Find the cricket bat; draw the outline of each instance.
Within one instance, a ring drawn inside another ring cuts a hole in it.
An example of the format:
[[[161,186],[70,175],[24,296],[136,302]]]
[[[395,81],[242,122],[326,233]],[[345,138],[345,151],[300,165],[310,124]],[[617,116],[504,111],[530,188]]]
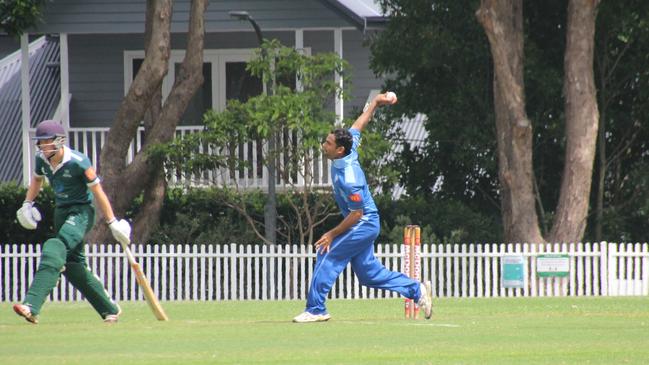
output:
[[[121,245],[127,257],[129,263],[135,274],[137,283],[142,290],[147,303],[156,318],[161,321],[168,321],[168,317],[160,304],[143,272],[142,271],[140,265],[136,261],[127,244],[120,242]]]

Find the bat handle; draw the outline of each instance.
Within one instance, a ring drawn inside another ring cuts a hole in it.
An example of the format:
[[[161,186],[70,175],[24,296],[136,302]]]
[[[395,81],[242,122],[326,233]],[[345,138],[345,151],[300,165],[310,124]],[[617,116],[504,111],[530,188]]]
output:
[[[130,241],[128,244],[121,242],[120,243],[120,244],[124,252],[125,253],[130,264],[135,264],[136,262],[134,257],[129,247]]]

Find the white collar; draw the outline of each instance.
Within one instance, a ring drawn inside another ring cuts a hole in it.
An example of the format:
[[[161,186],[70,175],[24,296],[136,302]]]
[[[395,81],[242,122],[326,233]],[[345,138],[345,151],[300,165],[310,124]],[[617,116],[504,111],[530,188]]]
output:
[[[71,158],[72,154],[70,149],[64,145],[64,146],[61,147],[64,151],[62,160],[61,161],[57,166],[56,168],[53,168],[49,160],[49,159],[46,158],[44,154],[43,153],[43,157],[45,161],[50,167],[52,171],[52,173],[54,173],[60,169],[64,164],[71,160]]]

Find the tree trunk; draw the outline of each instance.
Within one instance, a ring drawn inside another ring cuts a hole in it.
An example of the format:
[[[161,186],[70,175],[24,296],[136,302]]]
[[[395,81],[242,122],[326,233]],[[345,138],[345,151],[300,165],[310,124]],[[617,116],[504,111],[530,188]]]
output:
[[[159,169],[156,173],[153,174],[149,180],[149,184],[145,187],[144,194],[143,203],[133,222],[132,237],[132,241],[138,243],[145,243],[149,239],[151,235],[158,227],[161,213],[163,206],[166,189],[166,177],[163,169]]]
[[[172,0],[166,0],[158,1],[154,0],[147,0],[147,19],[151,19],[151,35],[149,43],[146,47],[147,54],[140,69],[135,78],[115,117],[100,156],[102,174],[105,187],[110,198],[114,199],[114,188],[121,179],[120,175],[124,169],[129,145],[134,137],[154,94],[158,90],[167,71],[170,52],[170,29],[172,10]],[[153,12],[154,16],[149,16],[149,12]]]
[[[166,178],[163,167],[152,172],[144,188],[144,194],[142,204],[138,212],[133,220],[132,233],[132,241],[136,243],[146,243],[152,234],[158,228],[162,208],[166,191]],[[154,125],[160,119],[162,112],[162,87],[160,86],[152,98],[149,108],[145,114],[144,121],[144,130],[143,143],[146,144],[148,140],[148,136]],[[146,40],[149,33],[149,28],[147,30]]]
[[[125,201],[123,193],[127,191],[124,187],[123,173],[128,149],[147,110],[155,94],[160,90],[163,78],[167,74],[170,51],[170,28],[172,12],[172,0],[147,0],[146,17],[145,51],[146,55],[142,64],[117,112],[101,152],[98,169],[102,177],[102,185],[110,201],[115,214],[122,217],[126,209],[121,202]],[[104,222],[102,212],[97,210],[97,223],[85,238],[90,242],[106,242],[112,239]]]
[[[202,68],[203,64],[204,26],[204,15],[207,5],[207,0],[193,0],[191,4],[188,41],[185,57],[178,73],[171,91],[157,119],[151,125],[151,129],[147,131],[145,143],[129,165],[124,168],[124,163],[128,146],[134,137],[139,123],[144,118],[144,113],[150,106],[156,91],[160,89],[163,77],[151,79],[140,77],[148,62],[159,68],[163,67],[167,70],[170,47],[169,38],[169,28],[170,18],[166,17],[167,21],[165,31],[167,36],[161,41],[156,22],[160,17],[153,17],[151,39],[144,62],[120,108],[101,155],[102,164],[104,169],[104,187],[112,203],[113,209],[118,216],[122,216],[137,196],[146,188],[150,189],[144,197],[152,200],[143,204],[143,214],[150,214],[150,218],[138,219],[134,228],[142,227],[159,216],[165,185],[159,180],[163,167],[161,161],[155,161],[149,158],[147,148],[153,144],[169,142],[174,138],[176,127],[191,99],[203,82]],[[89,234],[89,240],[96,242],[105,242],[111,239],[106,224],[97,224]],[[130,97],[138,87],[146,92],[147,99]],[[133,236],[142,241],[148,238],[146,232],[134,232]],[[126,118],[125,111],[132,111],[128,125],[120,121]],[[141,83],[135,84],[139,79],[143,79]],[[152,9],[148,7],[147,12]]]
[[[595,230],[595,241],[602,241],[603,231],[603,218],[604,204],[605,186],[607,167],[606,145],[605,130],[606,117],[605,112],[605,107],[604,105],[602,114],[600,118],[598,133],[598,145],[597,149],[598,157],[598,171],[596,205]]]
[[[564,86],[566,122],[566,155],[559,200],[550,237],[552,242],[577,242],[582,239],[585,229],[588,210],[599,119],[593,68],[595,24],[598,0],[570,0],[568,5],[567,40],[564,61],[565,74],[564,79]]]
[[[494,64],[494,90],[499,170],[499,179],[501,186],[501,206],[504,230],[504,238],[506,242],[544,242],[539,228],[534,196],[532,150],[532,124],[525,112],[525,103],[523,69],[523,29],[522,0],[505,1],[483,0],[476,16],[483,27],[488,38]]]

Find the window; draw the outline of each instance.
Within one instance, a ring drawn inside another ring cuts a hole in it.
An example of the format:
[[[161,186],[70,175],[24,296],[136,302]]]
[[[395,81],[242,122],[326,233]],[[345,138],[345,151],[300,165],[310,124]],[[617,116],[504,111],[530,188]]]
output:
[[[244,101],[263,92],[263,87],[261,79],[252,76],[246,69],[246,62],[252,57],[253,53],[251,49],[235,49],[231,50],[205,50],[204,55],[203,73],[204,81],[202,86],[193,97],[181,120],[180,125],[201,125],[204,112],[212,108],[218,111],[224,110],[227,100],[234,99]],[[144,51],[124,51],[124,93],[126,94],[143,61]],[[163,82],[162,90],[163,94],[163,100],[168,96],[183,59],[185,51],[173,50],[169,61],[171,66]]]
[[[181,124],[186,125],[198,125],[202,124],[203,116],[205,112],[213,107],[212,88],[212,80],[211,63],[204,62],[202,70],[204,82],[194,95],[191,100],[181,119]],[[175,63],[175,74],[179,74],[181,63]]]
[[[226,101],[228,100],[235,99],[244,102],[253,96],[260,95],[263,91],[263,85],[262,80],[257,77],[250,75],[250,73],[246,71],[246,62],[227,62],[225,66],[226,84]]]

